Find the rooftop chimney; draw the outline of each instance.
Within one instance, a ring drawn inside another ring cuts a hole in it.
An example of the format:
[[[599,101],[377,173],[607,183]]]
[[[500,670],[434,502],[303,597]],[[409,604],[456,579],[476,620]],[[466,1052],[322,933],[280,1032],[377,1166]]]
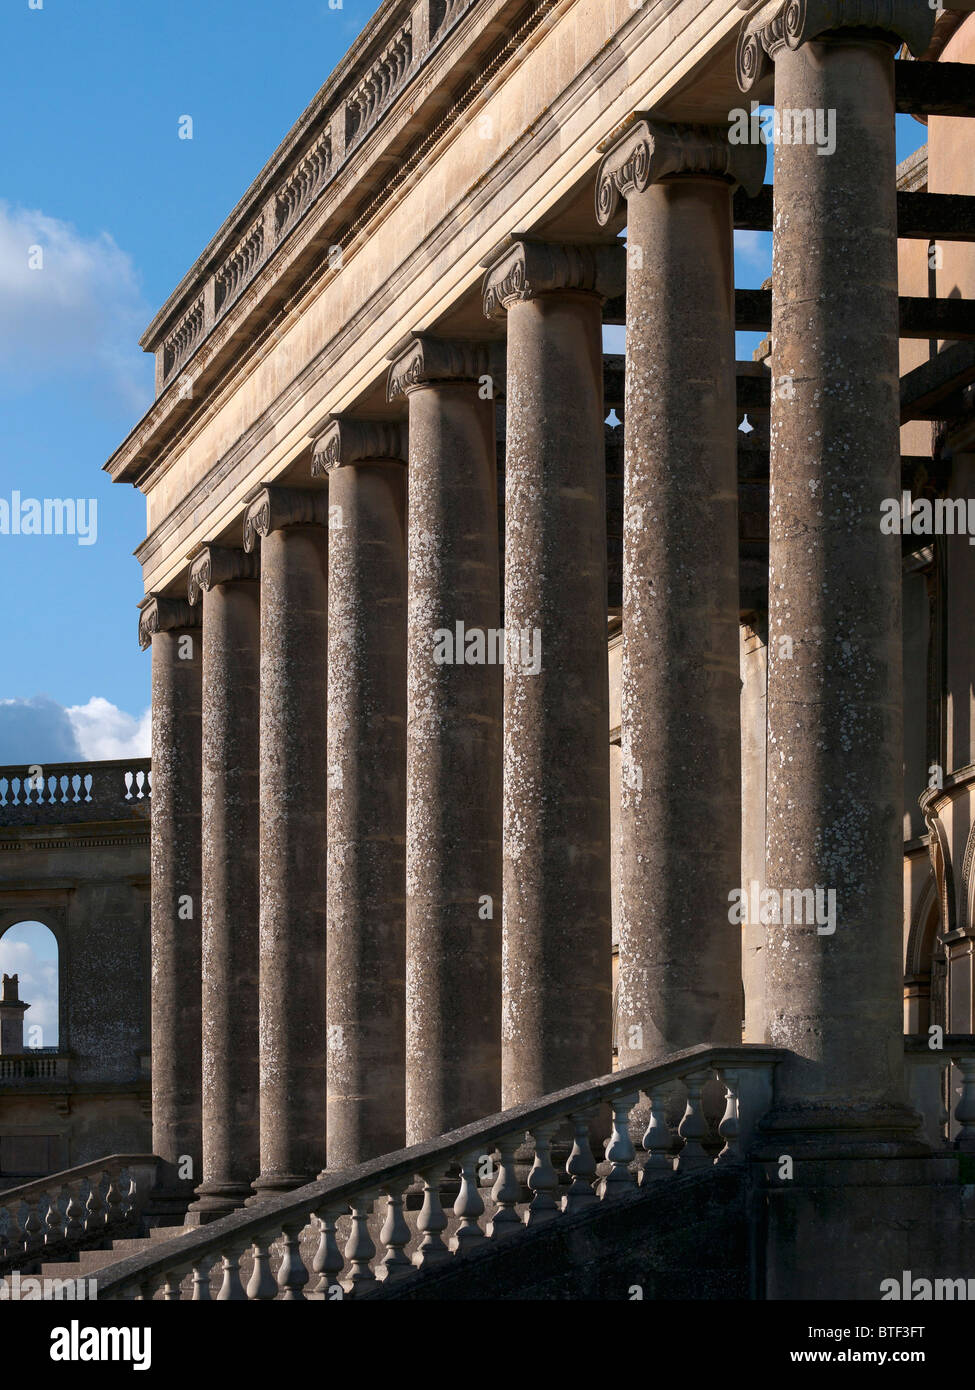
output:
[[[17,974],[10,976],[3,974],[0,984],[0,1055],[20,1054],[24,1052],[23,1029],[23,1017],[29,1005],[19,999],[19,978]]]

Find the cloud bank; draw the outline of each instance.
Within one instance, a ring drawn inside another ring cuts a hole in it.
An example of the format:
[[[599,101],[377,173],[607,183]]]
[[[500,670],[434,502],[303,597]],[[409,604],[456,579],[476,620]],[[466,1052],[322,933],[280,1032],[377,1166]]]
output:
[[[93,695],[86,704],[66,707],[42,694],[32,698],[0,700],[0,764],[24,764],[148,757],[150,750],[150,713],[147,709],[138,715],[131,715],[103,697]]]

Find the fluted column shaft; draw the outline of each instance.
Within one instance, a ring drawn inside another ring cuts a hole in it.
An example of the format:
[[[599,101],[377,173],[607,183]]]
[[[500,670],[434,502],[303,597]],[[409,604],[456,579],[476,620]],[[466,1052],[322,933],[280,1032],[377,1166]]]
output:
[[[316,470],[328,473],[330,508],[335,519],[330,534],[328,573],[328,852],[327,1011],[328,1041],[327,1170],[343,1169],[402,1146],[405,1133],[405,956],[406,496],[405,445],[375,443],[358,453],[348,441],[361,439],[360,422],[335,422],[316,453]]]
[[[326,1083],[326,822],[327,800],[327,490],[304,492],[272,486],[263,488],[249,505],[243,537],[247,550],[260,544],[260,917],[259,921],[260,1175],[254,1185],[257,1190],[285,1191],[313,1180],[325,1165]]]
[[[902,977],[902,705],[901,560],[899,539],[880,532],[881,501],[899,494],[898,310],[893,37],[889,43],[844,30],[836,8],[810,2],[802,31],[786,26],[787,47],[774,6],[752,23],[775,62],[776,110],[833,112],[836,151],[825,157],[813,142],[779,143],[776,154],[773,272],[773,376],[792,385],[773,394],[771,444],[767,885],[779,894],[820,889],[824,911],[769,923],[767,938],[768,1040],[793,1052],[777,1074],[778,1127],[809,1134],[832,1130],[836,1141],[850,1143],[849,1125],[882,1144],[910,1131],[911,1120],[903,1102]],[[929,24],[915,7],[891,1],[876,12],[907,38]]]
[[[202,872],[203,911],[202,978],[203,1038],[203,1181],[189,1219],[206,1222],[242,1205],[259,1170],[259,1070],[258,1061],[259,667],[260,645],[259,588],[252,559],[242,551],[210,546],[194,561],[190,579],[190,598],[203,603]]]
[[[764,146],[732,151],[725,130],[705,127],[681,127],[640,116],[602,163],[597,182],[597,214],[604,223],[625,209],[628,247],[621,713],[621,866],[618,1039],[621,1067],[650,1061],[690,1046],[741,1042],[741,928],[729,921],[730,896],[740,881],[741,793],[736,411],[732,194],[738,177],[757,192],[765,171]]]
[[[505,625],[508,644],[504,685],[504,932],[502,1042],[502,1100],[505,1108],[609,1070],[611,1062],[611,949],[609,859],[609,773],[605,477],[601,294],[619,292],[622,254],[616,247],[568,248],[520,242],[487,272],[484,307],[491,314],[507,313],[507,359]]]
[[[390,370],[390,395],[409,394],[407,834],[407,950],[406,1143],[421,1142],[500,1109],[501,949],[501,733],[503,666],[487,646],[500,629],[495,401],[485,397],[476,375],[488,360],[472,347],[419,338]],[[467,380],[439,379],[466,370]]]
[[[191,1192],[202,1173],[201,1092],[201,730],[202,644],[198,613],[184,599],[150,595],[140,616],[140,644],[152,647],[151,975],[152,1151],[164,1161],[156,1186],[166,1192]]]

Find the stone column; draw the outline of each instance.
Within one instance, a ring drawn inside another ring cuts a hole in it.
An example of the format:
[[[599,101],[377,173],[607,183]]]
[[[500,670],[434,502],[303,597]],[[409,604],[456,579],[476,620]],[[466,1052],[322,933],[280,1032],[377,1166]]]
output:
[[[406,438],[400,425],[340,418],[333,420],[316,444],[312,474],[329,478],[330,512],[328,596],[328,839],[327,1022],[328,1033],[327,1168],[332,1173],[403,1146],[405,1131],[405,861],[406,773]]]
[[[205,1223],[239,1207],[252,1191],[251,1184],[259,1171],[258,964],[258,882],[259,810],[258,787],[260,618],[256,560],[242,550],[207,544],[191,561],[188,596],[192,605],[203,602],[202,840],[203,1180],[187,1219],[192,1223]]]
[[[151,593],[140,607],[139,646],[152,649],[151,964],[152,1151],[165,1162],[157,1177],[158,1194],[189,1196],[202,1176],[201,1086],[202,1082],[201,1025],[201,695],[203,662],[199,612],[184,599]]]
[[[244,550],[250,554],[260,543],[260,903],[259,926],[260,1173],[253,1186],[259,1191],[285,1191],[314,1180],[325,1163],[326,1081],[326,1024],[325,1019],[327,750],[326,746],[328,489],[300,490],[266,484],[250,500],[244,520]]]
[[[504,737],[504,926],[502,1041],[502,1098],[505,1108],[608,1071],[611,1066],[611,943],[605,466],[602,379],[602,300],[623,290],[624,252],[615,245],[564,245],[521,239],[503,248],[488,267],[482,294],[486,316],[507,319],[507,394]]]
[[[639,114],[600,165],[596,191],[597,218],[602,225],[622,223],[624,199],[628,248],[621,714],[621,886],[618,1038],[620,1066],[637,1065],[701,1043],[738,1045],[741,1041],[741,927],[728,916],[740,879],[741,803],[737,454],[732,194],[739,180],[754,194],[763,186],[765,145],[732,147],[725,129],[673,125]]]
[[[888,1153],[917,1120],[905,1106],[902,1024],[902,667],[900,539],[880,532],[882,502],[899,494],[899,400],[894,91],[894,51],[901,38],[922,52],[933,25],[933,11],[913,0],[880,0],[856,29],[858,7],[809,1],[761,6],[746,20],[739,43],[739,82],[745,92],[774,65],[779,138],[776,155],[773,281],[773,378],[771,453],[767,884],[775,893],[767,938],[768,1041],[796,1054],[779,1069],[776,1128],[790,1134],[791,1153],[806,1144]],[[808,113],[823,124],[814,132]]]
[[[501,744],[503,648],[500,613],[495,402],[488,350],[472,344],[445,342],[425,335],[412,338],[393,360],[387,387],[390,401],[406,393],[409,404],[409,563],[406,865],[407,885],[406,1014],[406,1143],[415,1144],[499,1110],[501,1099]]]

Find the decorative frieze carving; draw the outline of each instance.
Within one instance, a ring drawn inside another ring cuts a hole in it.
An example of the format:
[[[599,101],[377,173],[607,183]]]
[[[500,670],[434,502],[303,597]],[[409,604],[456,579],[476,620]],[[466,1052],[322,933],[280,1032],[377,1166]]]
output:
[[[160,594],[149,594],[140,607],[139,628],[139,646],[144,650],[150,646],[154,634],[179,628],[200,626],[200,612],[192,608],[187,600]]]
[[[431,9],[430,30],[431,36],[439,38],[472,4],[474,0],[431,0]]]
[[[264,220],[262,216],[230,255],[215,276],[215,308],[217,312],[228,306],[252,276],[262,258],[264,246]]]
[[[518,239],[488,263],[482,289],[484,314],[489,318],[502,318],[511,304],[531,299],[548,292],[563,290],[585,290],[609,299],[622,293],[625,286],[625,253],[621,245],[601,244],[566,244],[530,239]]]
[[[392,401],[412,388],[435,381],[475,379],[503,367],[503,344],[498,345],[443,339],[424,334],[418,334],[411,337],[405,347],[401,344],[390,357],[392,364],[389,370],[387,382],[387,400]]]
[[[167,377],[177,370],[203,336],[205,321],[204,297],[201,295],[183,317],[164,345],[163,352],[164,376]]]
[[[197,552],[191,561],[188,583],[188,598],[191,605],[198,604],[202,593],[218,585],[236,580],[259,578],[259,570],[256,556],[238,548],[209,544],[204,544]]]
[[[324,186],[331,168],[332,154],[331,132],[329,127],[318,139],[277,194],[275,201],[275,230],[278,237],[283,236],[310,205]]]
[[[311,472],[314,477],[325,476],[335,468],[365,461],[392,461],[406,463],[408,456],[408,439],[406,426],[395,421],[376,421],[340,416],[331,419],[315,443]]]
[[[407,23],[387,48],[364,80],[346,102],[345,134],[347,150],[370,129],[381,112],[402,84],[412,62],[412,42],[411,25]]]
[[[778,52],[784,47],[795,50],[805,43],[844,30],[854,29],[880,31],[906,44],[915,57],[920,57],[928,47],[934,27],[935,9],[922,0],[739,0],[739,8],[750,12],[740,29],[736,57],[736,69],[740,89],[746,93],[767,75]]]
[[[678,125],[656,119],[650,114],[637,112],[634,122],[608,151],[598,170],[596,186],[596,209],[598,222],[605,226],[617,212],[623,200],[666,178],[684,175],[704,175],[718,177],[743,186],[751,196],[756,196],[764,183],[766,152],[765,144],[730,144],[728,128],[696,125]]]
[[[250,500],[245,513],[243,539],[245,553],[255,551],[258,539],[284,527],[306,524],[328,525],[328,501],[326,489],[298,489],[269,484],[261,487]]]

